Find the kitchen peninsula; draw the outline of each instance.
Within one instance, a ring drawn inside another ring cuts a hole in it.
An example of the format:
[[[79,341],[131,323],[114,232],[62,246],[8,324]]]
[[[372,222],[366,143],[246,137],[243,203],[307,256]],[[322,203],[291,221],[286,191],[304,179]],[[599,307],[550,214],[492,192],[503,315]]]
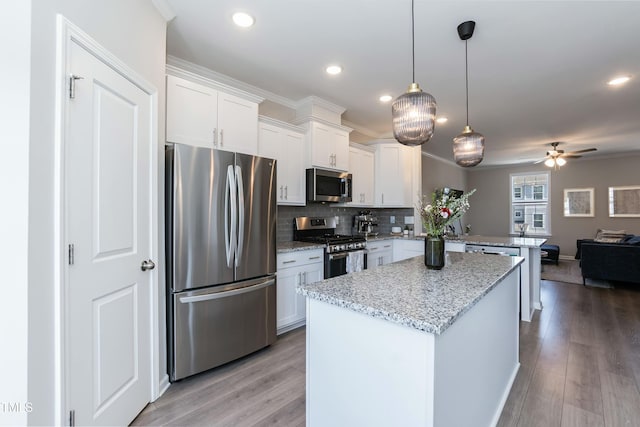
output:
[[[447,252],[477,252],[489,254],[510,255],[517,255],[524,258],[521,268],[520,276],[521,302],[520,307],[522,321],[531,321],[535,309],[542,310],[540,295],[541,251],[541,246],[546,242],[546,238],[522,237],[503,237],[471,235],[448,239],[444,245]]]
[[[380,267],[297,287],[298,292],[306,296],[307,323],[306,348],[307,382],[306,411],[308,426],[337,425],[495,426],[518,369],[518,313],[519,301],[518,272],[522,257],[505,257],[466,253],[449,253],[446,267],[439,271],[426,269],[420,256]]]

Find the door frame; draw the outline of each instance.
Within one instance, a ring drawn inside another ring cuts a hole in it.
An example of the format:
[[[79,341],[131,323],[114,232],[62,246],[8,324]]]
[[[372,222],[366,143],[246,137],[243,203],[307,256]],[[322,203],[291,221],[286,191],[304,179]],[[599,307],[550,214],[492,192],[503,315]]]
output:
[[[68,328],[69,310],[68,304],[69,286],[65,219],[67,214],[65,203],[65,159],[68,119],[66,106],[69,87],[67,77],[70,73],[70,43],[76,43],[147,94],[150,105],[151,119],[150,139],[152,140],[149,201],[151,205],[150,232],[150,256],[160,265],[164,260],[159,260],[158,235],[158,199],[158,89],[141,75],[108,51],[96,41],[59,13],[56,19],[56,77],[54,160],[54,210],[53,214],[54,250],[54,358],[55,380],[54,414],[57,424],[68,425],[68,389],[69,373],[66,365],[67,361],[69,332]],[[159,272],[163,267],[151,270],[150,308],[150,379],[151,401],[157,399],[169,386],[168,373],[160,374],[161,331],[165,330],[166,326],[160,324],[160,304],[164,305],[164,293],[160,288]]]

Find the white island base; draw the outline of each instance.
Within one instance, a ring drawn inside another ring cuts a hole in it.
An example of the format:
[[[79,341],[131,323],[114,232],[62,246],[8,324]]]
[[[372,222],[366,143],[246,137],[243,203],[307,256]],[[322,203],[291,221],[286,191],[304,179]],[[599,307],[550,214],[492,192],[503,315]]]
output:
[[[518,271],[514,270],[442,333],[436,335],[307,297],[307,379],[306,412],[307,426],[457,426],[494,426],[498,420],[519,367],[518,354],[519,339],[518,330]]]

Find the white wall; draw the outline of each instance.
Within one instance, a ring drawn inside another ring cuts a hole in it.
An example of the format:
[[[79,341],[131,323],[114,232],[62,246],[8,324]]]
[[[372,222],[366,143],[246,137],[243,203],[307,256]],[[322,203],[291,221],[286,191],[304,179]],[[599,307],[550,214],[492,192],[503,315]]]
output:
[[[19,181],[29,184],[29,243],[28,290],[29,294],[28,369],[28,397],[34,406],[27,422],[32,425],[53,425],[62,423],[62,415],[55,412],[59,397],[56,370],[56,324],[60,314],[55,312],[55,301],[58,295],[54,280],[58,272],[54,259],[60,250],[54,235],[57,207],[54,202],[56,172],[55,167],[55,87],[59,83],[55,81],[56,14],[60,13],[79,27],[112,53],[158,88],[158,141],[159,159],[163,160],[165,85],[164,80],[166,41],[166,24],[149,0],[33,0],[31,54],[31,89],[29,177]],[[164,272],[160,270],[160,296],[164,295]],[[164,259],[163,242],[160,242],[161,258]],[[162,211],[159,206],[161,230],[163,225]],[[161,176],[164,169],[162,162],[159,166]],[[161,191],[159,205],[163,204]],[[163,366],[167,363],[161,360]]]
[[[28,400],[27,381],[27,352],[28,254],[28,234],[29,130],[30,31],[31,1],[24,0],[3,3],[4,20],[0,30],[0,44],[4,58],[0,83],[0,93],[3,99],[0,103],[0,171],[3,207],[0,211],[0,265],[2,269],[2,297],[0,301],[0,338],[3,348],[0,352],[0,425],[16,425],[25,424],[27,420],[26,404]]]

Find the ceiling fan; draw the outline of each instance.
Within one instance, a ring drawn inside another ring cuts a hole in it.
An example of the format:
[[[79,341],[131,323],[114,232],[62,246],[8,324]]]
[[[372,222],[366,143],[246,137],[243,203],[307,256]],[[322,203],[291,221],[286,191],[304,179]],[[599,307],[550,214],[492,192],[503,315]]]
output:
[[[551,167],[555,169],[567,163],[565,159],[572,158],[578,158],[582,157],[581,154],[589,152],[597,151],[597,148],[591,148],[574,151],[570,152],[566,152],[557,148],[560,142],[553,142],[549,144],[552,146],[552,149],[546,153],[546,157],[533,163],[536,164],[543,162],[546,166]]]

